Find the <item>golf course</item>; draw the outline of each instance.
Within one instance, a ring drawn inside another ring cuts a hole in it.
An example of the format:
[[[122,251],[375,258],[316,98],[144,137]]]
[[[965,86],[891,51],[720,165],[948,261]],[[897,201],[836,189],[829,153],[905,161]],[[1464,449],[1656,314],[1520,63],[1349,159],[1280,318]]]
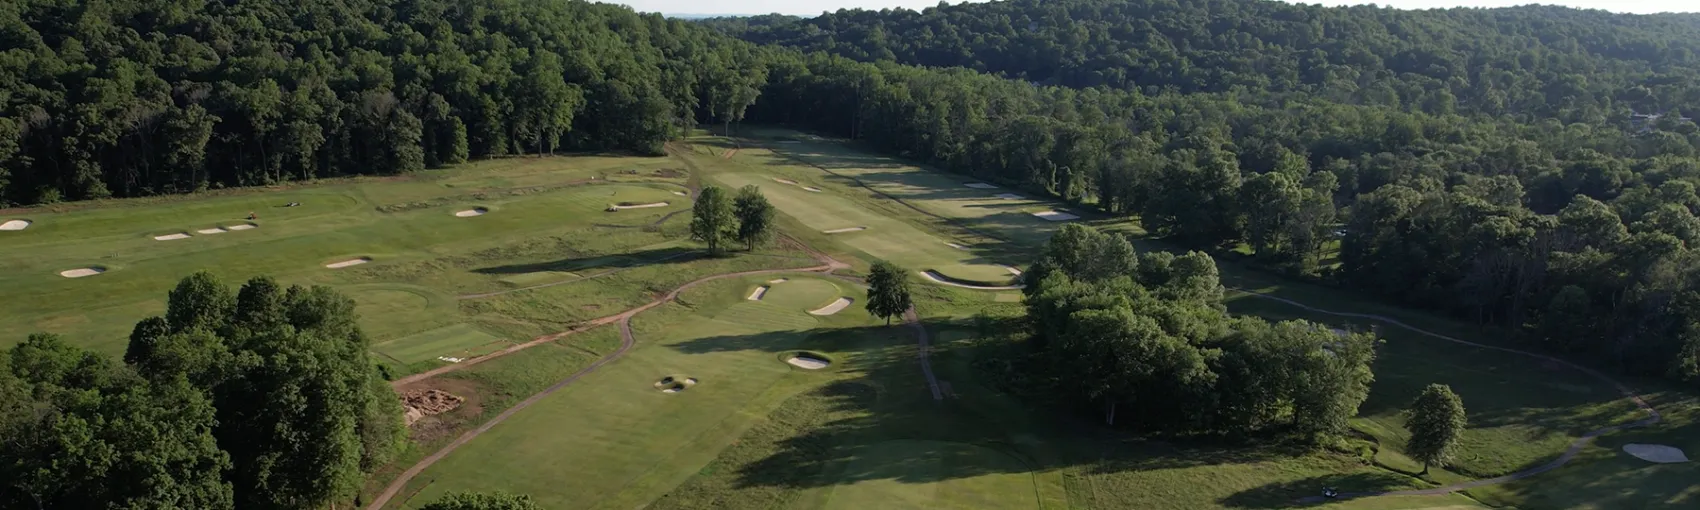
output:
[[[1425,509],[1693,508],[1700,503],[1700,465],[1652,462],[1625,453],[1625,444],[1665,445],[1700,455],[1700,402],[1662,382],[1617,379],[1576,360],[1520,350],[1500,332],[1217,260],[1229,313],[1277,320],[1298,319],[1378,337],[1370,392],[1342,440],[1315,448],[1229,437],[1189,440],[1147,436],[1052,406],[1044,395],[1019,395],[991,364],[1024,335],[1021,275],[1062,225],[1079,224],[1132,234],[1139,251],[1173,250],[1121,218],[866,151],[855,143],[777,127],[745,126],[733,138],[702,132],[668,145],[665,156],[571,155],[491,159],[395,177],[367,177],[153,198],[96,201],[0,211],[0,221],[29,221],[24,229],[0,231],[0,348],[45,331],[106,355],[122,356],[135,323],[165,311],[167,293],[183,277],[205,270],[232,284],[266,274],[285,284],[328,286],[353,299],[373,358],[408,403],[411,446],[365,481],[359,504],[372,509],[419,508],[452,492],[497,490],[528,495],[547,509],[714,508],[888,509],[1255,508]],[[777,211],[775,242],[712,257],[691,237],[692,203],[709,185],[731,190],[756,185]],[[1453,463],[1426,468],[1407,454],[1406,406],[1430,384],[1447,384],[1467,402],[1470,418]],[[868,268],[879,260],[903,267],[915,306],[890,324],[868,313]],[[1353,497],[1316,500],[1323,486]]]

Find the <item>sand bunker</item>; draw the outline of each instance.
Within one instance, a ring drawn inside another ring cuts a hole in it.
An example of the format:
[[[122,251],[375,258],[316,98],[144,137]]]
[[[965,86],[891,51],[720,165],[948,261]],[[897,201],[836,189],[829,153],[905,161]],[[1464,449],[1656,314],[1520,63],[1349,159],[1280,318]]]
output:
[[[29,220],[10,220],[0,224],[0,231],[22,231],[33,223]]]
[[[685,192],[677,191],[673,191],[672,193],[679,196],[689,196],[689,194]]]
[[[812,187],[804,186],[801,188],[803,189],[810,192],[819,193],[824,191],[820,189]]]
[[[807,354],[799,354],[786,360],[787,363],[797,367],[809,370],[817,370],[825,368],[830,365],[829,361]]]
[[[1626,453],[1645,461],[1656,463],[1684,463],[1690,461],[1681,449],[1665,445],[1647,444],[1625,444],[1622,448]]]
[[[1024,273],[1019,269],[1012,266],[1005,266],[1006,271],[1013,276],[1020,276]]]
[[[669,202],[659,202],[655,203],[626,205],[610,205],[608,209],[610,211],[615,211],[627,209],[635,209],[650,208],[665,207],[669,205]]]
[[[660,390],[664,393],[677,393],[693,386],[699,381],[694,378],[688,378],[676,376],[668,376],[663,378],[654,384],[655,388]]]
[[[769,289],[769,287],[763,286],[761,287],[757,287],[747,298],[747,300],[756,301],[761,300],[765,294]]]
[[[458,211],[453,214],[457,217],[472,217],[481,216],[488,213],[488,209],[483,207],[476,207],[472,209]]]
[[[960,244],[949,242],[945,242],[946,245],[960,250],[967,250],[968,247]]]
[[[989,286],[974,284],[960,282],[933,271],[929,270],[921,273],[923,277],[935,283],[956,287],[980,290],[1016,290],[1023,289],[1025,285],[993,286]]]
[[[367,263],[371,261],[372,259],[368,257],[362,257],[353,259],[327,264],[325,266],[326,268],[339,269]]]
[[[997,189],[997,186],[985,183],[968,183],[964,185],[969,188],[980,189]]]
[[[163,241],[185,239],[191,237],[188,233],[178,233],[172,234],[159,236],[155,236],[154,239],[159,241]]]
[[[1012,193],[1003,193],[995,195],[997,198],[1009,200],[1020,200],[1025,198],[1020,195]]]
[[[405,411],[405,423],[410,426],[415,422],[424,417],[448,412],[457,408],[464,402],[464,398],[440,390],[432,389],[412,390],[401,396]]]
[[[849,298],[842,297],[837,300],[819,309],[808,311],[809,314],[820,316],[829,316],[838,313],[848,307],[854,301]]]
[[[785,184],[794,185],[800,184],[796,181],[782,178],[775,177],[774,180],[781,183]]]
[[[862,231],[868,228],[864,226],[859,226],[857,227],[853,227],[829,230],[822,231],[824,232],[822,233],[829,234],[846,233],[851,232]]]
[[[1076,215],[1058,211],[1044,211],[1042,212],[1033,213],[1033,215],[1048,221],[1066,221],[1078,219],[1080,217]]]
[[[236,231],[247,230],[257,228],[257,225],[247,224],[241,224],[224,227],[230,231]]]
[[[90,267],[63,271],[59,273],[62,277],[71,278],[77,278],[96,275],[106,272],[104,268]]]
[[[786,278],[777,278],[779,279],[770,280],[766,283],[771,284],[777,284],[786,282],[789,280]]]
[[[216,227],[214,228],[197,230],[197,233],[207,235],[219,234],[228,232],[228,230],[222,227]]]

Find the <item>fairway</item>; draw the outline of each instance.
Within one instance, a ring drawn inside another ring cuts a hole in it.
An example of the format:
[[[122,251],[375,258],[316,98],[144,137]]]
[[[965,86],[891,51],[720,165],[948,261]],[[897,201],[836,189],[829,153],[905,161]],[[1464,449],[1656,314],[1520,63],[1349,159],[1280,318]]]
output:
[[[832,489],[823,510],[853,510],[870,508],[919,510],[947,508],[969,510],[1040,509],[1031,475],[1019,460],[992,449],[968,444],[933,441],[899,440],[877,443],[863,448],[838,472],[833,474]]]
[[[1012,277],[1004,264],[1025,263],[1018,260],[1002,260],[951,247],[946,240],[900,220],[881,215],[845,198],[830,194],[809,192],[793,186],[779,185],[767,177],[751,173],[720,173],[712,178],[729,187],[736,188],[751,184],[761,186],[764,193],[781,212],[794,218],[809,228],[822,231],[861,226],[868,227],[863,231],[837,234],[838,241],[871,257],[890,261],[901,266],[918,270],[930,269],[967,281],[1007,283]]]

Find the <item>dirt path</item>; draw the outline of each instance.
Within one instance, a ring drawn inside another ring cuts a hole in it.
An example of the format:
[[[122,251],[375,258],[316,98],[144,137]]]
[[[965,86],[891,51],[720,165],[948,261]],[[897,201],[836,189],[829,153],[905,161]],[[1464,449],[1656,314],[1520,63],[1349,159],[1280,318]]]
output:
[[[367,506],[367,510],[380,510],[416,476],[455,450],[519,412],[603,366],[622,357],[634,347],[636,342],[631,330],[630,321],[636,315],[676,299],[680,293],[705,283],[722,279],[753,275],[802,272],[814,272],[826,274],[850,267],[823,253],[804,247],[821,261],[821,265],[805,268],[744,271],[707,276],[681,285],[657,299],[638,307],[613,315],[589,321],[565,332],[543,336],[498,352],[393,381],[391,387],[400,388],[408,384],[458,370],[529,348],[548,343],[573,334],[612,323],[618,323],[622,341],[616,350],[554,385],[524,400],[477,427],[464,433],[449,444],[414,464],[395,479]],[[794,239],[786,238],[787,241],[795,243]]]
[[[1387,324],[1438,339],[1474,347],[1524,355],[1571,368],[1611,385],[1650,416],[1634,422],[1610,426],[1588,432],[1574,441],[1561,456],[1548,463],[1521,471],[1493,478],[1477,480],[1428,489],[1348,493],[1340,493],[1337,499],[1392,495],[1397,496],[1440,495],[1527,478],[1559,468],[1568,463],[1597,437],[1627,429],[1648,426],[1661,420],[1662,416],[1631,388],[1596,370],[1554,357],[1538,353],[1463,340],[1418,328],[1386,316],[1325,310],[1287,299],[1230,287],[1229,290],[1238,291],[1250,296],[1279,302],[1317,313],[1343,317],[1367,319]],[[1325,501],[1320,495],[1300,499],[1301,504]]]
[[[915,309],[911,307],[904,312],[903,319],[915,332],[918,338],[919,348],[919,359],[923,374],[927,381],[930,390],[935,401],[943,401],[943,394],[931,368],[929,359],[930,351],[929,336],[924,326],[920,321]]]

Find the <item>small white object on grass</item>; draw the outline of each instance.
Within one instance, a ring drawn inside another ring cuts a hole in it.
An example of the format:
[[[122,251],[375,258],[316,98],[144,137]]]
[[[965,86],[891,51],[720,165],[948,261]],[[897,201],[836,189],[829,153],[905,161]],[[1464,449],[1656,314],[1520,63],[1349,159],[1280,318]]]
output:
[[[62,277],[71,278],[78,278],[100,274],[106,271],[105,269],[99,268],[81,268],[79,269],[75,269],[63,271],[59,273]]]
[[[328,268],[336,269],[349,267],[366,263],[371,261],[371,259],[367,257],[362,257],[360,258],[352,259],[324,265]]]
[[[862,231],[868,228],[864,226],[859,226],[857,227],[853,227],[828,230],[823,231],[823,233],[828,234],[833,234],[853,232]]]
[[[28,220],[10,220],[0,224],[0,231],[20,231],[30,226],[32,222]]]
[[[770,287],[762,286],[755,288],[752,292],[747,298],[747,300],[756,301],[761,300]]]
[[[997,186],[985,183],[968,183],[964,185],[969,188],[980,189],[997,189]]]
[[[163,241],[185,239],[191,237],[188,233],[177,233],[173,234],[159,236],[155,236],[154,239],[159,241]]]
[[[809,314],[820,316],[828,316],[836,314],[849,306],[854,301],[850,298],[840,297],[839,299],[819,309],[808,311]]]
[[[1079,219],[1079,216],[1065,212],[1053,211],[1043,211],[1041,212],[1033,213],[1033,215],[1048,221],[1066,221]]]
[[[1684,452],[1680,449],[1672,446],[1652,444],[1638,444],[1630,443],[1622,447],[1625,452],[1642,460],[1655,463],[1684,463],[1689,461]]]

